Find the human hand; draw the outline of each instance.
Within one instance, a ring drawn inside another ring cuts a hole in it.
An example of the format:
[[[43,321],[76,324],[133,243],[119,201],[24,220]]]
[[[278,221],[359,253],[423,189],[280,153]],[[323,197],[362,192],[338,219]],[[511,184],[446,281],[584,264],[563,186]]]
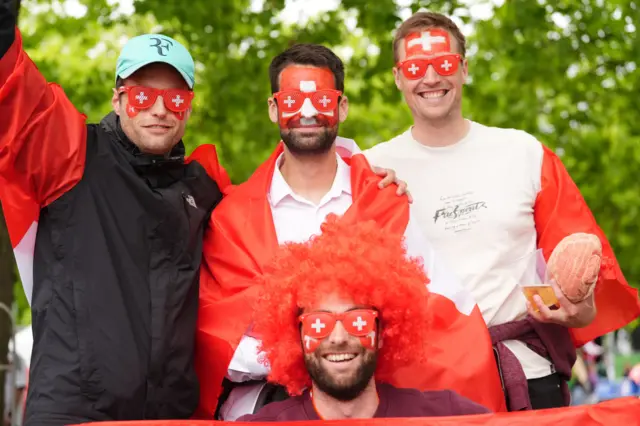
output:
[[[555,309],[551,309],[543,303],[542,298],[538,295],[533,296],[537,311],[528,300],[526,303],[529,315],[539,322],[546,323],[555,323],[570,328],[579,328],[587,326],[592,322],[596,315],[596,309],[594,295],[592,294],[580,302],[574,303],[568,300],[554,280],[551,280],[550,284],[553,289],[558,301],[559,308]]]
[[[376,175],[383,177],[379,184],[379,188],[381,189],[386,187],[393,183],[395,183],[398,187],[396,193],[398,196],[407,195],[410,204],[414,201],[408,189],[407,183],[403,181],[398,179],[394,170],[374,166],[372,169]]]

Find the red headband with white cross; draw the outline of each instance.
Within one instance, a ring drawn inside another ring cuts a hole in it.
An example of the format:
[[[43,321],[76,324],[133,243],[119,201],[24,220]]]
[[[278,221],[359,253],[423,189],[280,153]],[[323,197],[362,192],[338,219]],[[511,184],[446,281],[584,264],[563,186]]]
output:
[[[449,33],[441,29],[435,28],[417,32],[413,32],[407,35],[404,40],[406,58],[414,56],[429,56],[438,53],[451,53],[451,45]]]

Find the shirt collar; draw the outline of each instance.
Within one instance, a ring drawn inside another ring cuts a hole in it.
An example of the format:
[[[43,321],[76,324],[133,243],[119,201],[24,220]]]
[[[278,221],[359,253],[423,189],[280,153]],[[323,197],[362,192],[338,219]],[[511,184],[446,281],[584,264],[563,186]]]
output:
[[[351,175],[350,166],[336,153],[337,165],[337,169],[335,178],[331,188],[319,204],[324,204],[327,200],[340,196],[343,192],[352,195],[351,182]],[[276,166],[274,171],[268,196],[271,206],[274,207],[286,197],[289,196],[299,199],[285,180],[281,173],[280,168],[283,158],[283,153],[276,159]]]

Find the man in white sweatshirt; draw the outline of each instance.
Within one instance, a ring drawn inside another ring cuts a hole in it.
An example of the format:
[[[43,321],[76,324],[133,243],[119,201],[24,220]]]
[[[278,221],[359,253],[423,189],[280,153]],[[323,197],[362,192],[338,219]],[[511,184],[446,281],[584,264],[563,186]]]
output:
[[[465,39],[457,26],[447,16],[419,11],[397,29],[393,46],[395,66],[393,71],[397,88],[401,91],[414,119],[414,125],[401,134],[364,152],[370,163],[395,170],[399,178],[407,182],[414,198],[413,213],[423,233],[474,296],[491,333],[500,368],[506,376],[519,378],[519,384],[504,383],[509,410],[568,406],[566,382],[575,358],[575,349],[571,343],[554,355],[557,341],[572,342],[578,345],[626,324],[638,315],[637,295],[627,285],[610,246],[559,158],[531,135],[523,131],[490,127],[465,119],[462,113],[462,91],[468,72],[468,63],[465,57]],[[597,289],[581,301],[570,302],[556,286],[559,309],[548,309],[536,295],[534,299],[535,307],[528,303],[519,286],[530,258],[541,248],[547,260],[560,241],[574,233],[595,234],[602,245],[602,267],[597,262],[591,285],[598,275]],[[624,312],[618,315],[614,302],[618,296],[626,300]],[[519,327],[517,332],[506,330],[503,324]],[[550,334],[539,330],[543,325]],[[526,335],[535,336],[534,342]]]

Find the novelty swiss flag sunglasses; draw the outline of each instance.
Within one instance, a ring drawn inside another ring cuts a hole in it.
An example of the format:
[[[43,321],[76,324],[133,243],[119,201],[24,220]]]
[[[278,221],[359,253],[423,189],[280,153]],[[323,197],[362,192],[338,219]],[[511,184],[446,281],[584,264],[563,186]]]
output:
[[[276,92],[273,95],[282,112],[289,113],[295,112],[301,109],[305,99],[309,99],[316,110],[322,113],[330,112],[336,109],[339,97],[343,94],[340,90],[326,89],[312,92],[304,92],[297,90],[287,90]]]
[[[429,66],[432,65],[437,73],[442,76],[450,76],[456,73],[462,60],[461,54],[447,54],[426,59],[424,58],[409,59],[398,63],[397,66],[402,72],[405,77],[410,80],[415,80],[423,78],[425,75]]]
[[[165,107],[169,110],[177,113],[184,112],[190,108],[194,96],[194,92],[190,90],[180,89],[168,89],[164,90],[141,86],[123,86],[118,89],[118,93],[127,93],[129,105],[139,109],[147,109],[153,106],[157,100],[158,96],[162,96]]]
[[[375,321],[379,313],[371,309],[358,309],[342,313],[320,312],[312,312],[301,315],[298,318],[302,326],[302,334],[317,339],[323,339],[329,336],[335,327],[336,323],[340,321],[347,332],[352,335],[358,337],[364,337],[376,329]]]

